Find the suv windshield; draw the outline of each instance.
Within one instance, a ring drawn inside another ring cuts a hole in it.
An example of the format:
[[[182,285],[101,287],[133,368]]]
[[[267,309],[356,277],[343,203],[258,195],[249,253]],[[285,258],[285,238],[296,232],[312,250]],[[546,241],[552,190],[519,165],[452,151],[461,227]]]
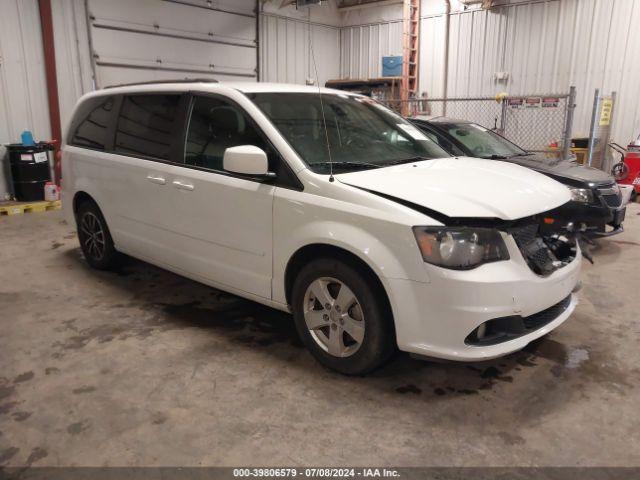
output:
[[[325,134],[320,98],[319,94],[307,93],[280,93],[268,92],[249,95],[312,170],[318,173],[328,173],[330,168],[326,142],[328,137],[334,171],[341,172],[381,167],[405,162],[436,158],[449,157],[447,153],[415,127],[399,116],[370,98],[345,94],[321,94],[327,129]]]
[[[444,123],[436,125],[438,128],[443,129],[454,138],[476,157],[485,158],[506,158],[517,156],[527,155],[527,152],[492,131],[474,123]]]

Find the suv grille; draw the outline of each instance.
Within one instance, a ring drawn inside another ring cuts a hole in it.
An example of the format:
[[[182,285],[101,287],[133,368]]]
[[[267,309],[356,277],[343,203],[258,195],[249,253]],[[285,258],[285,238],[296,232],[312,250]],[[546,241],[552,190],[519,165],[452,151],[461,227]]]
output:
[[[618,187],[614,184],[603,187],[598,187],[598,192],[608,206],[614,208],[620,207],[622,203],[622,196],[620,191]]]

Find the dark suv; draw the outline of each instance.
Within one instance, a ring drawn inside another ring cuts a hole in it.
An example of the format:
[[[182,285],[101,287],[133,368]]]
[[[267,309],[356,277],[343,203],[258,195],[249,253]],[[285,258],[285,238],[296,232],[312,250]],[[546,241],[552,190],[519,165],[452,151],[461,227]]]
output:
[[[572,191],[572,201],[562,208],[562,215],[579,227],[584,227],[590,236],[610,236],[621,232],[626,209],[623,205],[621,192],[613,177],[602,171],[567,160],[561,160],[526,151],[496,133],[477,124],[462,120],[456,120],[444,117],[438,117],[429,119],[413,118],[409,120],[453,156],[464,156],[499,160],[514,163],[532,169],[548,176],[566,185]]]

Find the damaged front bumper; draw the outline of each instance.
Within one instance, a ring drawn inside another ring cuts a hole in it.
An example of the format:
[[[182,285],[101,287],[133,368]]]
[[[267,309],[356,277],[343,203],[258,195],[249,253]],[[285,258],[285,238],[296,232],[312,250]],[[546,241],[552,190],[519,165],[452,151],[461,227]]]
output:
[[[456,271],[425,264],[430,283],[422,283],[409,280],[389,279],[389,295],[396,323],[398,346],[402,350],[419,355],[461,361],[479,361],[498,357],[518,350],[562,324],[573,313],[578,299],[573,293],[578,287],[581,264],[581,252],[578,243],[559,232],[543,232],[532,227],[535,222],[528,219],[502,226],[501,231],[510,255],[510,260],[486,264],[472,270]]]

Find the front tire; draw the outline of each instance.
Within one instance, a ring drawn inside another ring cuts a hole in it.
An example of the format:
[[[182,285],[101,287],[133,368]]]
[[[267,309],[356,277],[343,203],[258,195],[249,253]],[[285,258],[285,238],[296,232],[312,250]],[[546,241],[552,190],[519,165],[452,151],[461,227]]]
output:
[[[83,254],[88,264],[95,269],[103,270],[107,270],[112,268],[116,265],[118,253],[115,249],[114,244],[105,219],[96,203],[92,201],[85,201],[79,206],[76,217],[78,237]]]
[[[353,265],[337,259],[324,258],[312,261],[301,269],[294,282],[292,293],[292,309],[297,330],[304,344],[322,365],[347,375],[361,375],[371,372],[387,361],[395,350],[395,338],[390,309],[383,290],[380,285]]]

